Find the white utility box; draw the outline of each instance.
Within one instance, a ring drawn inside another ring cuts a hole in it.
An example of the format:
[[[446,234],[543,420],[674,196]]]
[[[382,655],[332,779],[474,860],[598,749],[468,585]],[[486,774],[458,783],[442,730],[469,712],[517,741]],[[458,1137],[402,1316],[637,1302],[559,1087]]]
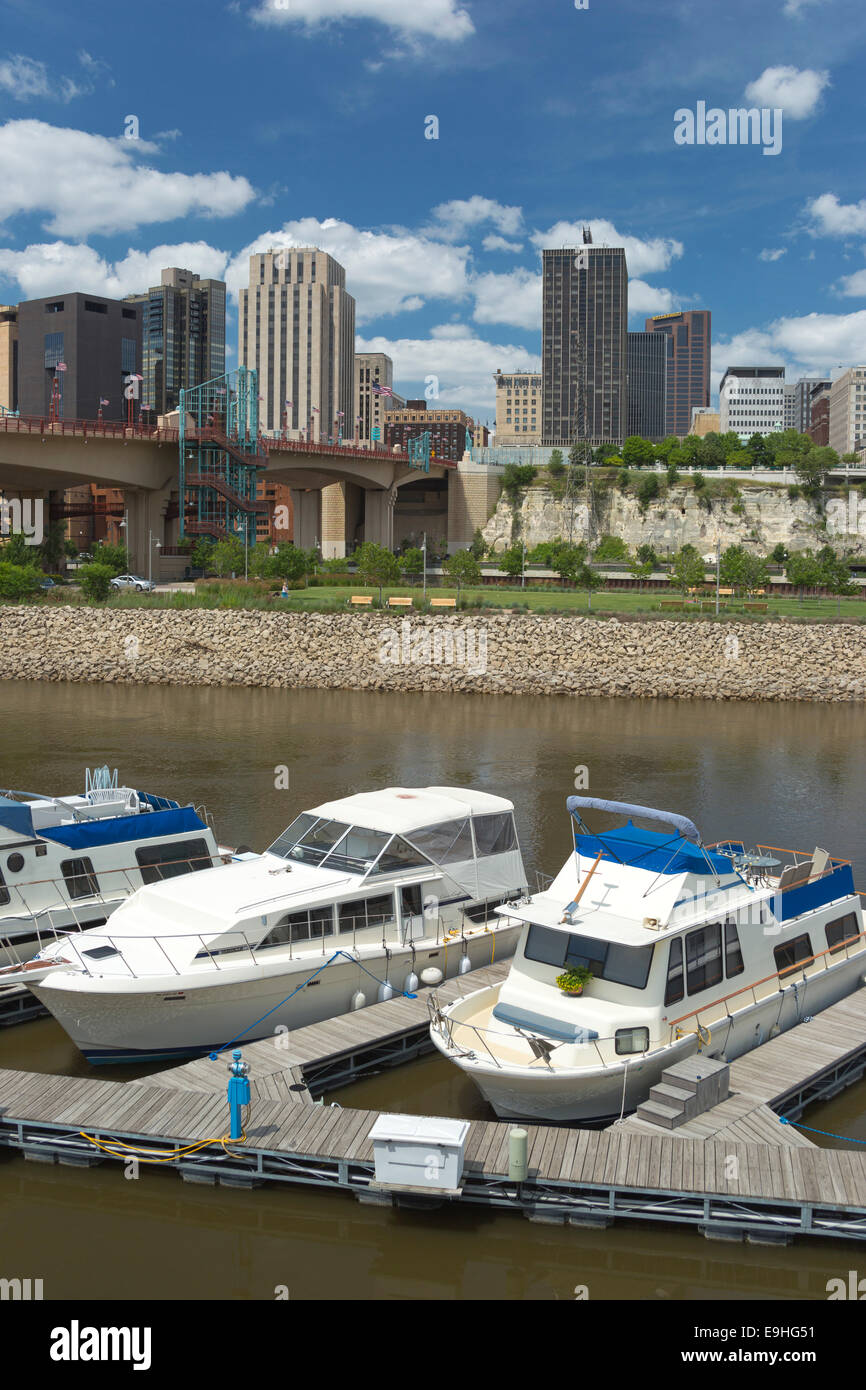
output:
[[[454,1192],[459,1188],[463,1170],[466,1139],[470,1128],[470,1122],[445,1118],[382,1114],[375,1122],[368,1136],[373,1140],[376,1183],[388,1186]]]

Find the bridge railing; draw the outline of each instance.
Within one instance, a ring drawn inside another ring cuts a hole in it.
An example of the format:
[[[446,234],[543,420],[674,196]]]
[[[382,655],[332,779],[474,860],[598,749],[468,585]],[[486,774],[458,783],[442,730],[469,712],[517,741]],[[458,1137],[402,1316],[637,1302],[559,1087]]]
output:
[[[0,433],[13,433],[38,434],[44,436],[94,436],[127,439],[135,437],[174,443],[178,443],[179,433],[176,428],[167,428],[137,423],[131,425],[117,421],[70,419],[51,420],[45,417],[0,415]]]

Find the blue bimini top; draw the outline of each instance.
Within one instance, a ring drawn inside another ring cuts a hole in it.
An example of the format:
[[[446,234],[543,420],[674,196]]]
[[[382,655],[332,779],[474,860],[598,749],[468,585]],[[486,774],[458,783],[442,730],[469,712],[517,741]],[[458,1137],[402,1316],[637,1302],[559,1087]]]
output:
[[[141,814],[72,823],[43,829],[40,833],[44,837],[72,849],[85,849],[138,840],[175,837],[192,831],[207,831],[208,827],[199,817],[192,805]]]
[[[601,850],[602,862],[622,863],[657,873],[676,875],[684,873],[705,874],[709,871],[716,875],[728,877],[735,872],[730,858],[694,844],[677,831],[666,833],[638,828],[630,820],[624,825],[600,834],[575,834],[575,849],[583,855],[595,857]]]

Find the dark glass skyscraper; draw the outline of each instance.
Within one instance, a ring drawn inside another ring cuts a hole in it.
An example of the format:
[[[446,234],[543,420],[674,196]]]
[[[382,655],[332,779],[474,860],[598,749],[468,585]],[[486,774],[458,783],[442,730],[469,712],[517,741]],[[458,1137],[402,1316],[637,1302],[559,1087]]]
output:
[[[128,406],[123,394],[127,376],[140,370],[141,315],[139,306],[102,297],[73,293],[24,302],[18,305],[18,406],[22,414],[49,416],[56,379],[58,418],[95,420],[101,410],[103,420],[125,420]]]
[[[667,362],[667,345],[664,336],[653,332],[628,332],[628,415],[627,434],[658,442],[664,438],[666,432]]]
[[[162,270],[160,285],[150,288],[146,294],[129,296],[129,301],[142,305],[142,405],[149,408],[154,417],[177,409],[181,389],[188,389],[223,375],[225,371],[225,317],[226,287],[221,281],[198,278],[192,271],[176,268]]]
[[[605,442],[620,445],[625,436],[627,420],[627,269],[624,249],[587,245],[581,247],[543,251],[542,445],[570,446],[575,440],[587,441],[593,448]]]
[[[665,434],[687,436],[690,432],[693,407],[709,407],[710,401],[711,311],[685,311],[655,316],[646,320],[646,332],[664,333],[667,340],[667,397]]]

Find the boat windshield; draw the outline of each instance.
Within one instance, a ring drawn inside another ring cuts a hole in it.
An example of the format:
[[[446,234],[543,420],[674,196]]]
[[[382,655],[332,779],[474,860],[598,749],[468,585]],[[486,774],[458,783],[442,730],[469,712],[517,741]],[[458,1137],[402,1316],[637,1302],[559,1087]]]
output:
[[[286,859],[311,865],[359,873],[382,873],[427,865],[429,861],[403,838],[393,834],[303,813],[283,833],[270,847],[269,852]]]

